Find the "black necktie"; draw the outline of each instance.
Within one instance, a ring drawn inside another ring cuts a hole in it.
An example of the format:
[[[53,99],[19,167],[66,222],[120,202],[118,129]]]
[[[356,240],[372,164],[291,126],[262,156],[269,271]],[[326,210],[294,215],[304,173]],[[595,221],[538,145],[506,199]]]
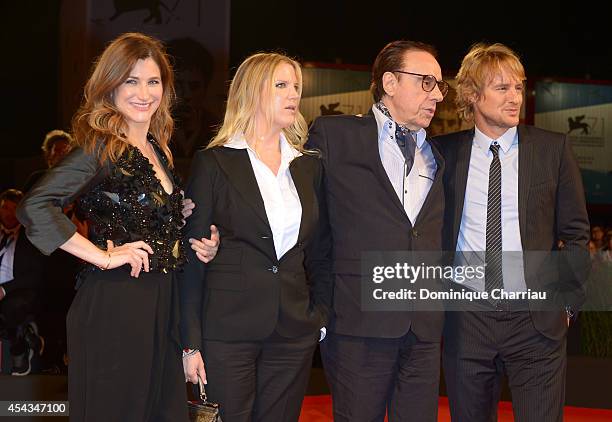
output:
[[[406,167],[406,175],[409,174],[414,162],[416,143],[412,135],[408,129],[401,128],[400,126],[396,124],[396,129],[395,133],[396,141],[405,159]]]
[[[501,165],[499,157],[499,150],[500,146],[496,141],[489,147],[493,154],[493,159],[490,166],[489,173],[488,198],[487,203],[486,240],[486,249],[485,258],[486,262],[485,277],[485,291],[490,292],[494,289],[501,289],[503,285],[502,260],[502,240],[501,217]]]

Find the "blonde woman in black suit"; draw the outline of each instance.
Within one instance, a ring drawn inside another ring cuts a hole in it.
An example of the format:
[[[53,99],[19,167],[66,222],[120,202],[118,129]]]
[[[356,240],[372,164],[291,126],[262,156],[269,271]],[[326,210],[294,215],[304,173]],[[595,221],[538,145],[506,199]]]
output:
[[[224,123],[206,150],[198,152],[195,156],[186,195],[198,204],[185,229],[185,238],[208,237],[208,228],[213,224],[217,226],[222,240],[216,258],[204,265],[191,249],[181,281],[181,330],[184,352],[183,362],[186,380],[195,384],[199,377],[207,382],[207,392],[211,400],[221,403],[223,421],[297,421],[306,387],[314,350],[329,316],[331,300],[331,278],[327,255],[329,246],[324,199],[321,195],[322,169],[317,155],[304,149],[307,126],[298,109],[302,90],[302,77],[299,64],[286,56],[274,53],[259,53],[249,57],[240,66],[230,86]]]

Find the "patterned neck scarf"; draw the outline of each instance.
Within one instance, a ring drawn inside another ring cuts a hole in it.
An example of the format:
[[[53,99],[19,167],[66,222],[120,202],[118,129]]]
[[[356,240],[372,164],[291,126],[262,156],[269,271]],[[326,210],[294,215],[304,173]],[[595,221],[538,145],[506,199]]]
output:
[[[417,134],[411,131],[405,125],[397,124],[392,117],[388,109],[381,100],[375,104],[377,109],[383,113],[386,117],[395,122],[396,125],[395,135],[395,139],[405,159],[406,167],[406,177],[409,174],[414,162],[416,143],[415,139]]]
[[[400,124],[395,121],[391,115],[388,109],[385,105],[382,101],[378,101],[375,105],[378,110],[385,115],[385,116],[396,124],[396,128],[402,131],[404,135],[410,133],[413,138],[416,139],[416,132],[412,131],[404,124]]]

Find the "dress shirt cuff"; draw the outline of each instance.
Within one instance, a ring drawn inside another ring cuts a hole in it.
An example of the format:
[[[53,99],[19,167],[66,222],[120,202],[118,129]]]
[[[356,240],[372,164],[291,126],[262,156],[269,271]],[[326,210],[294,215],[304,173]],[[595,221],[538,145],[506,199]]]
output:
[[[326,336],[326,327],[322,327],[320,330],[320,335],[319,342],[323,341]]]
[[[193,349],[187,348],[182,350],[182,358],[185,358],[194,355],[200,351],[197,349]]]

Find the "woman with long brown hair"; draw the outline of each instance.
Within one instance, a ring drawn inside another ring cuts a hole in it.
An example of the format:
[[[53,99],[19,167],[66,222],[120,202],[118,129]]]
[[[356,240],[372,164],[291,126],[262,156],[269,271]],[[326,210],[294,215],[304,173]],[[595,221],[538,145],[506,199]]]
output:
[[[78,290],[67,317],[68,338],[70,415],[72,421],[178,421],[187,419],[177,324],[173,273],[184,261],[180,230],[182,223],[182,196],[173,173],[172,158],[168,145],[173,126],[170,110],[174,100],[173,73],[162,44],[158,40],[139,33],[126,33],[113,40],[99,58],[85,87],[83,103],[73,119],[73,133],[77,147],[34,186],[18,210],[19,219],[25,225],[29,239],[46,254],[60,248],[88,263],[76,282]],[[62,206],[75,200],[91,224],[88,238],[81,236],[62,212]]]

